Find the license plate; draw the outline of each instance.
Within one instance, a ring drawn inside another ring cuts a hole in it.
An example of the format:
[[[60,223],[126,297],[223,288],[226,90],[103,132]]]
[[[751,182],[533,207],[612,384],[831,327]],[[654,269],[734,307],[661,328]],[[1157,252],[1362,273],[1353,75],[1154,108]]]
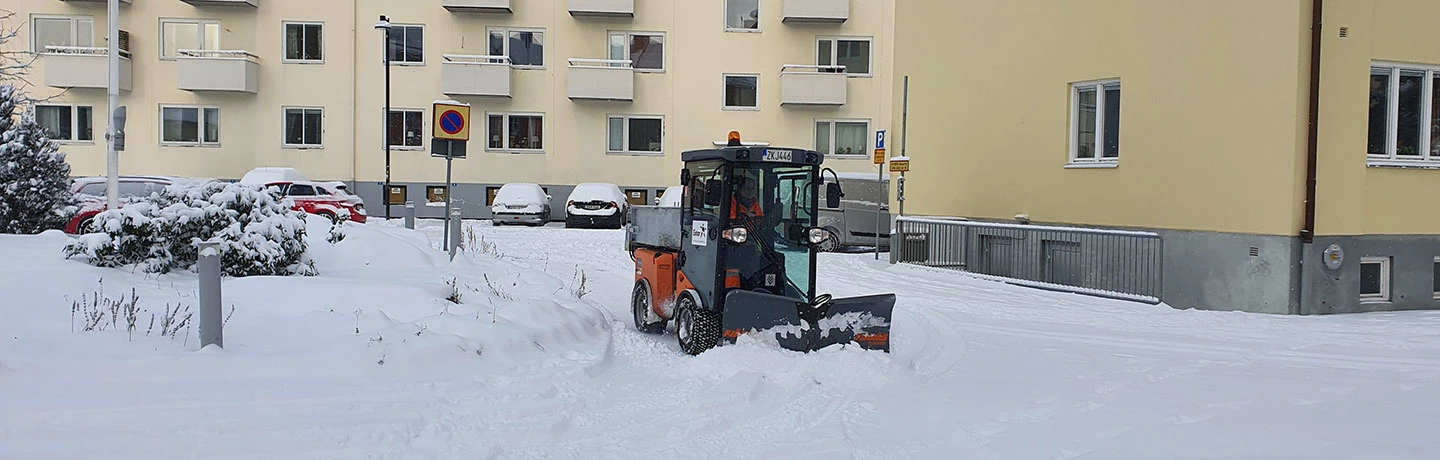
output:
[[[762,161],[791,162],[792,160],[792,151],[790,150],[766,149],[762,156]]]
[[[588,204],[583,206],[584,209],[591,210],[596,210],[601,209],[601,205],[589,204]]]

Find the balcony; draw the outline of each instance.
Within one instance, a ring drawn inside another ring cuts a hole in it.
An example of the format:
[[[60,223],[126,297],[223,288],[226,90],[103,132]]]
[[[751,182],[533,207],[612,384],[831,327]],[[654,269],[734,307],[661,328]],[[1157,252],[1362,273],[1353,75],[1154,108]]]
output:
[[[247,51],[239,50],[179,50],[180,56],[175,60],[178,73],[178,89],[190,91],[242,92],[254,94],[258,92],[259,74],[259,58]]]
[[[634,0],[568,0],[569,13],[574,17],[586,17],[634,18]]]
[[[633,101],[634,93],[634,71],[630,60],[585,59],[573,58],[569,60],[569,71],[567,85],[567,91],[569,99],[576,100]]]
[[[513,0],[442,0],[442,6],[449,11],[456,13],[481,13],[504,14],[513,14],[512,3]]]
[[[47,46],[43,58],[45,62],[45,84],[52,87],[63,88],[89,88],[104,89],[108,88],[108,49],[101,47]],[[128,52],[121,51],[119,62],[119,85],[121,90],[129,92],[132,88],[133,65]]]
[[[781,75],[781,105],[845,105],[847,98],[847,77],[844,66],[783,65]]]
[[[102,4],[107,3],[107,0],[60,0],[64,2],[77,3],[100,3]],[[119,0],[123,4],[131,4],[133,0]]]
[[[511,62],[508,56],[471,55],[448,55],[443,55],[442,70],[442,93],[454,96],[472,96],[511,97]]]
[[[783,0],[782,23],[843,23],[849,18],[850,0]]]
[[[197,7],[218,6],[224,7],[237,6],[245,6],[257,9],[259,0],[181,0],[181,1]]]

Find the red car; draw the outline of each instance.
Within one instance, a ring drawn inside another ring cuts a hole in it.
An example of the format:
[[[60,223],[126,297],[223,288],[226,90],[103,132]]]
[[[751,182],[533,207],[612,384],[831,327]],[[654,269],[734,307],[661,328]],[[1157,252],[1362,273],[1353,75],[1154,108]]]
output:
[[[294,209],[312,214],[322,215],[328,217],[340,215],[344,211],[348,211],[351,220],[358,223],[366,223],[367,217],[363,201],[360,197],[348,193],[343,183],[333,182],[282,181],[265,183],[265,187],[279,187],[283,195],[292,199],[295,204]]]
[[[75,194],[78,201],[79,211],[67,224],[65,232],[71,234],[87,233],[94,230],[89,229],[94,217],[108,208],[106,196],[107,177],[86,177],[74,179],[71,190]],[[162,193],[166,187],[174,183],[171,179],[159,177],[137,176],[122,176],[117,179],[120,200],[139,197],[147,197],[154,193]]]

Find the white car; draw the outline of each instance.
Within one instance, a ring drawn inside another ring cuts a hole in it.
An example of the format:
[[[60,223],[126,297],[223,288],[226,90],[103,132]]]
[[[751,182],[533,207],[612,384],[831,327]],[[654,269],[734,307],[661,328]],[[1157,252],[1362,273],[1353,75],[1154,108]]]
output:
[[[581,183],[573,189],[566,202],[566,227],[593,227],[619,229],[623,226],[628,202],[626,196],[616,184],[604,183]]]
[[[662,193],[661,196],[656,198],[656,205],[662,207],[681,207],[684,190],[683,186],[676,185],[667,187]]]
[[[550,201],[551,197],[538,184],[530,183],[510,183],[502,186],[496,194],[491,207],[493,218],[493,225],[502,225],[514,223],[541,226],[548,222],[551,212]]]

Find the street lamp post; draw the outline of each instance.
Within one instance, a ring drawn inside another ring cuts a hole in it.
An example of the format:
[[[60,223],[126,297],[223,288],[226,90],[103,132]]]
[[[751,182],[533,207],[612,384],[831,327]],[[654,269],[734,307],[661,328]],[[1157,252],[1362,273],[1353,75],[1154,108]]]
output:
[[[384,31],[385,99],[385,111],[382,120],[384,127],[381,133],[383,139],[385,151],[385,181],[382,193],[382,201],[385,207],[385,217],[387,221],[391,218],[391,205],[390,201],[391,185],[391,146],[389,136],[390,128],[389,119],[391,112],[391,94],[390,73],[392,48],[390,35],[391,25],[386,15],[381,15],[375,29]]]

